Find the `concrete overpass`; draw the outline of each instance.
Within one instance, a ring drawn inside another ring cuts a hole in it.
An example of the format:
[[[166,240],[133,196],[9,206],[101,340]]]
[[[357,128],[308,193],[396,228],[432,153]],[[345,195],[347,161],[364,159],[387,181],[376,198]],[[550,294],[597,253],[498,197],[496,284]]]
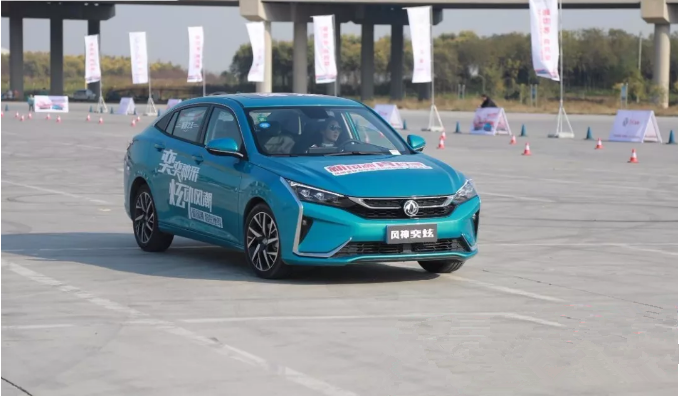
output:
[[[312,15],[334,14],[336,18],[337,60],[341,62],[339,54],[342,23],[353,22],[362,26],[361,74],[361,95],[364,100],[372,97],[374,90],[374,25],[391,25],[391,99],[403,98],[404,42],[403,29],[408,22],[404,6],[432,5],[434,9],[434,24],[442,22],[442,9],[528,9],[528,0],[200,0],[154,1],[133,0],[129,1],[79,2],[5,1],[2,7],[2,17],[10,18],[10,88],[23,94],[23,18],[50,18],[51,79],[50,92],[55,95],[63,94],[63,19],[88,20],[88,34],[100,34],[100,21],[115,17],[115,4],[223,6],[239,7],[241,15],[249,21],[265,21],[266,63],[266,82],[256,84],[258,92],[272,92],[272,73],[271,22],[292,22],[294,27],[293,64],[293,92],[307,92],[307,23],[312,22]],[[666,90],[666,94],[661,99],[661,105],[667,108],[667,93],[669,89],[670,49],[670,24],[677,24],[677,0],[563,0],[564,9],[640,9],[640,15],[646,22],[654,24],[655,42],[655,52],[653,82]],[[99,92],[98,82],[89,87],[95,92]],[[328,94],[335,93],[332,84],[328,84]]]

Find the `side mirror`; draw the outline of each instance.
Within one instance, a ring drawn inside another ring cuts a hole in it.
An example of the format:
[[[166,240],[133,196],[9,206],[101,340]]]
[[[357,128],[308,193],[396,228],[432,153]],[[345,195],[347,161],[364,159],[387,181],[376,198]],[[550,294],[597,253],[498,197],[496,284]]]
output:
[[[407,142],[414,150],[422,152],[425,146],[426,146],[426,142],[425,139],[420,136],[416,135],[408,135],[407,138]]]
[[[209,153],[216,155],[225,156],[235,156],[241,158],[243,157],[243,154],[239,152],[239,148],[237,143],[234,139],[230,138],[221,138],[219,139],[215,139],[211,141],[207,144],[206,149]]]

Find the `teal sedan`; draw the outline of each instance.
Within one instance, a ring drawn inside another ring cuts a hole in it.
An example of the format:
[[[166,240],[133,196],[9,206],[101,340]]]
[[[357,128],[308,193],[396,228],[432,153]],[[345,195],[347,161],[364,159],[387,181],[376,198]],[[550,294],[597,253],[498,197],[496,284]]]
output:
[[[124,186],[125,208],[132,222],[135,239],[143,251],[158,252],[169,249],[175,235],[242,251],[257,276],[268,279],[284,278],[298,265],[338,266],[371,262],[417,261],[427,272],[440,273],[456,271],[469,259],[477,254],[477,239],[480,216],[480,199],[471,180],[445,163],[423,153],[425,139],[411,134],[405,139],[374,111],[360,102],[331,96],[296,94],[233,94],[203,97],[184,101],[156,120],[131,140],[124,158]]]

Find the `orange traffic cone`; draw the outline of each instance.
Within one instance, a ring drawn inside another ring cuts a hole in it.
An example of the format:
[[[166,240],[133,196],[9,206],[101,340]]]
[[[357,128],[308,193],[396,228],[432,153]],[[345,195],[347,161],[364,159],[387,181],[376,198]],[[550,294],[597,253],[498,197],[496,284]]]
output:
[[[138,122],[141,120],[140,116],[137,116],[136,119],[137,123]]]
[[[88,114],[86,118],[86,120],[88,123],[91,119],[91,116]]]
[[[103,118],[104,117],[100,117],[98,122],[99,124],[103,124],[104,123]]]
[[[28,115],[28,119],[32,119],[33,117],[31,112],[29,112]]]
[[[603,148],[601,138],[599,138],[597,142],[597,144],[595,148],[597,150],[601,149]]]
[[[524,151],[522,155],[526,156],[530,156],[531,154],[529,143],[526,143]]]
[[[15,114],[15,118],[19,118],[19,112],[16,112]]]
[[[444,138],[442,134],[439,140],[439,144],[437,148],[438,149],[442,149],[446,148],[444,146]]]
[[[514,135],[512,135],[512,137],[510,141],[510,145],[515,145],[517,143],[516,140],[516,136]]]
[[[447,138],[445,132],[446,131],[442,131],[442,135],[441,135],[444,140]]]
[[[634,148],[632,151],[632,154],[630,160],[629,159],[628,163],[638,163],[636,151]]]
[[[133,128],[136,124],[136,119],[132,119],[131,124],[131,125]]]
[[[46,115],[46,120],[50,120],[51,119],[51,115],[49,114]]]
[[[20,120],[23,122],[25,120],[25,116],[23,115],[21,115]]]
[[[59,123],[61,122],[61,117],[59,116],[57,116],[56,122]]]

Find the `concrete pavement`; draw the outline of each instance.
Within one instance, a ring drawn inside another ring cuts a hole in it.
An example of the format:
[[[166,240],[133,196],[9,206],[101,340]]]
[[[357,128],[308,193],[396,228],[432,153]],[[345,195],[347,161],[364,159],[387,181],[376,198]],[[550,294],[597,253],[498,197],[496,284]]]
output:
[[[165,254],[144,253],[135,245],[131,224],[122,207],[122,156],[128,140],[151,120],[145,116],[136,128],[128,125],[132,117],[104,115],[105,125],[84,122],[88,106],[76,107],[59,124],[39,117],[22,123],[6,113],[2,121],[2,275],[3,377],[34,395],[419,395],[674,395],[677,391],[677,145],[606,143],[604,130],[614,117],[571,116],[577,139],[548,139],[549,116],[508,115],[515,134],[525,122],[530,137],[510,147],[508,138],[453,134],[455,121],[471,122],[470,114],[442,113],[449,132],[445,150],[436,150],[439,135],[418,131],[427,124],[427,112],[403,112],[410,129],[428,140],[427,153],[449,162],[476,181],[483,201],[478,256],[452,275],[425,273],[416,263],[358,265],[341,268],[307,268],[286,281],[264,281],[254,276],[239,253],[179,238]],[[595,136],[604,138],[604,150],[594,150],[594,142],[582,140],[588,124],[596,125]],[[659,119],[664,138],[677,120]],[[2,392],[25,394],[3,380]],[[637,149],[639,164],[627,164],[632,147]],[[524,142],[530,141],[533,156],[521,156]]]

